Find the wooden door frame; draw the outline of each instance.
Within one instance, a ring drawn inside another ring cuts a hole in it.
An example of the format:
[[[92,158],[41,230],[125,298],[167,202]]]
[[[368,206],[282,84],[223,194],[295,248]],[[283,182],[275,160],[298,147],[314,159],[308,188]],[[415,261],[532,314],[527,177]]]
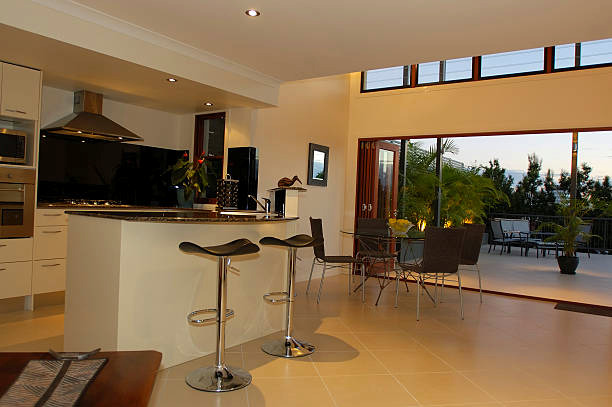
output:
[[[392,184],[393,186],[391,208],[391,212],[397,210],[397,206],[399,190],[399,186],[398,182],[399,178],[399,160],[400,146],[386,141],[378,141],[374,143],[375,148],[374,159],[378,159],[380,150],[394,151],[393,177]],[[372,180],[374,184],[373,198],[373,205],[372,212],[377,213],[378,211],[378,198],[377,200],[378,192],[378,165],[377,167],[372,169]],[[395,191],[395,187],[398,187],[398,191]]]

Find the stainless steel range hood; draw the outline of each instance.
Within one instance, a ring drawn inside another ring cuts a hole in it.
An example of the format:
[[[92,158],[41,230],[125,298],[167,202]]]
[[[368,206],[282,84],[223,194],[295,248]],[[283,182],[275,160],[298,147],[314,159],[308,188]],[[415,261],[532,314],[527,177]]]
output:
[[[45,127],[42,131],[43,133],[65,135],[97,139],[116,141],[143,141],[142,138],[122,126],[102,115],[103,95],[87,91],[82,90],[74,93],[74,100],[73,113]]]

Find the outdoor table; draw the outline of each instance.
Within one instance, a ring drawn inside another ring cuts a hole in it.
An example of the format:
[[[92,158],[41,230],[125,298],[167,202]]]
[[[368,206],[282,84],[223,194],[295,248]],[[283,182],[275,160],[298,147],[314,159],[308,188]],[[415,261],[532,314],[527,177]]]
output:
[[[411,237],[399,235],[379,234],[370,232],[364,233],[357,232],[350,230],[341,230],[341,234],[350,235],[356,240],[367,238],[368,239],[376,240],[380,246],[393,248],[392,252],[397,254],[396,261],[398,262],[392,266],[394,267],[402,263],[418,263],[422,256],[414,252],[415,247],[414,243],[424,243],[424,237]],[[366,273],[364,281],[355,288],[354,292],[360,288],[365,289],[363,285],[368,278],[374,276],[378,279],[380,288],[376,304],[377,305],[383,290],[391,283],[385,268],[385,273],[381,276],[377,274],[370,273]],[[402,248],[403,244],[407,248],[402,255]],[[371,271],[375,262],[368,265]]]

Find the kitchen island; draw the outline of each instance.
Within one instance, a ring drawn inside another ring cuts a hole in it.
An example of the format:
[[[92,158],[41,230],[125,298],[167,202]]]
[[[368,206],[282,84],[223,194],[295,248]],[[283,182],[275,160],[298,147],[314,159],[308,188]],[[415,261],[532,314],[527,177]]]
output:
[[[216,333],[214,326],[192,326],[187,323],[186,315],[195,309],[214,308],[216,299],[217,258],[184,254],[177,248],[181,241],[190,241],[204,246],[225,243],[238,238],[246,238],[256,243],[264,236],[288,237],[296,233],[296,219],[261,215],[224,215],[218,212],[192,210],[188,211],[141,212],[105,211],[68,211],[68,252],[67,263],[64,347],[66,351],[82,351],[100,347],[104,350],[156,350],[162,353],[162,369],[215,352]],[[284,306],[273,306],[262,301],[262,294],[285,289],[287,254],[282,248],[264,248],[257,254],[234,257],[228,275],[228,308],[235,309],[235,316],[227,322],[226,344],[227,348],[279,331],[283,326]]]

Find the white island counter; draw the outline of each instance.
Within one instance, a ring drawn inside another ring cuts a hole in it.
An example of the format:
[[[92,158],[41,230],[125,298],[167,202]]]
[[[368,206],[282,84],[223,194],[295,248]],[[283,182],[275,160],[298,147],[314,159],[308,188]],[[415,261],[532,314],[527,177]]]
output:
[[[69,213],[64,346],[66,351],[86,351],[100,346],[104,350],[134,350],[151,349],[163,352],[162,367],[165,368],[215,352],[215,326],[190,326],[185,318],[192,310],[215,307],[217,268],[216,258],[183,254],[178,248],[179,242],[188,241],[205,246],[225,243],[238,238],[246,238],[256,243],[264,236],[288,237],[297,233],[295,218],[268,218],[260,216],[222,216],[212,212],[198,211],[180,212],[74,212]],[[284,290],[286,282],[287,251],[282,249],[266,247],[256,254],[232,258],[231,269],[228,274],[228,308],[235,309],[235,316],[227,322],[226,348],[279,331],[283,326],[284,306],[274,306],[264,302],[261,296],[268,292]]]

